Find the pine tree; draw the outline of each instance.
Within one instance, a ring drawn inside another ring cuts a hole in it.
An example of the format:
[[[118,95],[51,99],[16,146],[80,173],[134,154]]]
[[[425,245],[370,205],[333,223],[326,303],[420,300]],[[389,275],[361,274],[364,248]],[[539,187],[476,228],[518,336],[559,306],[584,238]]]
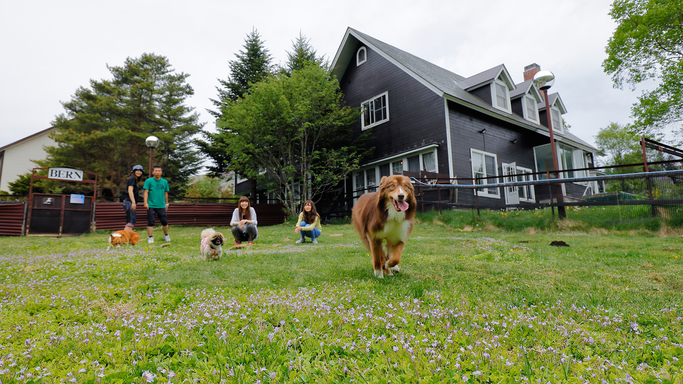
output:
[[[323,56],[317,56],[317,52],[310,43],[310,39],[307,39],[301,32],[299,36],[292,44],[292,51],[287,53],[288,60],[285,67],[280,70],[289,76],[293,74],[294,71],[302,69],[309,65],[318,65],[325,69],[328,69],[328,64]]]
[[[217,79],[222,87],[216,87],[218,94],[218,99],[211,99],[212,103],[219,109],[216,111],[208,110],[208,112],[218,119],[222,116],[222,110],[226,105],[228,101],[236,101],[244,95],[249,93],[251,85],[264,80],[271,74],[271,65],[272,57],[269,52],[256,29],[247,35],[245,40],[244,49],[235,54],[236,59],[229,62],[230,74],[227,80]]]
[[[98,189],[109,188],[116,196],[121,194],[133,165],[141,164],[147,169],[149,161],[149,150],[145,145],[145,138],[152,135],[158,136],[160,144],[153,152],[153,162],[164,167],[164,177],[169,181],[172,195],[180,195],[190,175],[196,173],[200,166],[200,158],[192,143],[191,136],[199,132],[204,124],[198,122],[198,114],[185,104],[185,100],[195,92],[186,81],[188,74],[174,72],[167,58],[151,54],[144,54],[139,58],[128,58],[122,67],[108,67],[113,76],[112,80],[90,81],[90,88],[80,87],[70,101],[62,103],[67,113],[57,116],[53,124],[56,129],[51,135],[58,145],[46,148],[49,157],[39,164],[45,166],[67,166],[97,173],[99,177]]]

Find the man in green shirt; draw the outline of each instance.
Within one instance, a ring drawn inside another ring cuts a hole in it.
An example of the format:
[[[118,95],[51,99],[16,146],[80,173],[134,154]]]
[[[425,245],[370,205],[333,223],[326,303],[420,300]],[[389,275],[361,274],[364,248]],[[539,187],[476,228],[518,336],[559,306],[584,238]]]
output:
[[[161,177],[162,173],[162,169],[159,165],[154,165],[152,172],[153,177],[146,180],[143,187],[144,191],[143,199],[145,208],[147,209],[147,221],[148,243],[154,243],[153,232],[153,228],[155,224],[155,216],[158,216],[161,223],[165,241],[171,240],[168,234],[168,224],[167,215],[169,186],[167,181]]]

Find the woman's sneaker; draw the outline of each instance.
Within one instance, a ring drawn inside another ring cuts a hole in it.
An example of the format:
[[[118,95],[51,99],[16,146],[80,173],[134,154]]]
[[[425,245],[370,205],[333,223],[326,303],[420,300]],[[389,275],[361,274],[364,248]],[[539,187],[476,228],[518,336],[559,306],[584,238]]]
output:
[[[171,239],[169,235],[167,234],[165,235],[164,236],[164,240],[167,241],[171,241]]]
[[[315,237],[312,241],[313,244],[318,244],[317,238],[316,240]]]
[[[305,239],[304,238],[300,238],[300,239],[296,241],[296,245],[297,244],[305,243]]]

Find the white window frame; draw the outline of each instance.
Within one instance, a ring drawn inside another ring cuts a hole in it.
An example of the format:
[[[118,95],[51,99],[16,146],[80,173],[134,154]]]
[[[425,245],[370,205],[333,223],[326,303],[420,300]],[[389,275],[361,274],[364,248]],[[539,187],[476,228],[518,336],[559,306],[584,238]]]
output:
[[[356,55],[357,65],[358,66],[360,66],[362,64],[367,61],[367,50],[365,46],[359,48]],[[362,61],[360,57],[360,55],[362,51],[363,55]]]
[[[562,120],[562,114],[558,107],[553,106],[550,108],[551,112],[550,114],[553,132],[557,133],[564,134],[564,132]],[[557,122],[554,120],[556,120],[555,113],[557,116]]]
[[[538,104],[536,100],[532,94],[528,93],[523,97],[523,102],[524,118],[530,121],[538,123],[539,121],[539,117]],[[532,108],[533,110],[532,116],[529,116],[529,109]]]
[[[388,91],[385,92],[365,101],[361,103],[361,126],[362,130],[365,130],[371,128],[389,121],[389,104]],[[365,118],[366,108],[371,108],[370,116],[374,117],[375,105],[375,101],[382,98],[384,98],[386,113],[386,117],[383,119],[378,121],[374,121],[367,125],[365,125]]]
[[[477,155],[482,156],[483,164],[484,165],[483,170],[484,177],[498,177],[498,168],[497,155],[492,153],[487,152],[470,148],[470,160],[471,166],[472,178],[475,178],[474,160],[474,156]],[[479,189],[474,189],[474,193],[480,197],[501,198],[500,189],[497,187],[493,188]],[[485,156],[493,157],[494,161],[494,175],[489,175],[486,167]],[[483,183],[488,185],[489,181],[484,178]],[[490,193],[489,190],[493,190],[497,193]],[[491,179],[495,184],[495,179]]]
[[[420,150],[402,154],[394,157],[382,160],[360,169],[352,174],[353,189],[359,195],[363,193],[372,192],[376,190],[381,180],[380,173],[380,165],[389,164],[390,174],[402,174],[403,171],[408,170],[407,166],[409,157],[418,156],[420,161],[419,166],[422,171],[424,168],[424,155],[431,154],[434,156],[434,170],[426,170],[430,172],[438,173],[438,158],[437,147],[435,146],[425,150]],[[368,184],[367,172],[371,172],[375,171],[375,183],[374,188]],[[363,191],[361,192],[357,182],[357,178],[359,174],[363,174]],[[399,173],[395,172],[393,164],[400,164],[401,169]]]
[[[520,191],[526,191],[522,193],[521,192],[518,200],[526,202],[535,202],[535,194],[534,185],[522,185],[518,187]],[[517,181],[533,181],[534,179],[533,170],[528,168],[517,166]],[[522,194],[526,194],[526,197],[522,197]]]
[[[502,78],[502,73],[496,80],[492,82],[490,87],[491,91],[492,101],[492,107],[511,113],[511,104],[510,100],[509,89],[506,82]],[[498,90],[497,85],[501,86],[504,93],[503,97],[506,102],[505,108],[498,105]]]

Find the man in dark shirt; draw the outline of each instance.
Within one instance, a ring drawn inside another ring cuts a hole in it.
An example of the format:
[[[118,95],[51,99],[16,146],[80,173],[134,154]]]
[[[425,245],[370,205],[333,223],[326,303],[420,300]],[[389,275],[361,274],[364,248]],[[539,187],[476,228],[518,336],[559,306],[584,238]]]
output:
[[[134,230],[136,223],[136,213],[137,203],[141,201],[138,184],[144,172],[142,165],[135,165],[131,172],[132,175],[128,178],[126,188],[126,195],[124,199],[123,207],[126,214],[126,224],[124,229]]]

